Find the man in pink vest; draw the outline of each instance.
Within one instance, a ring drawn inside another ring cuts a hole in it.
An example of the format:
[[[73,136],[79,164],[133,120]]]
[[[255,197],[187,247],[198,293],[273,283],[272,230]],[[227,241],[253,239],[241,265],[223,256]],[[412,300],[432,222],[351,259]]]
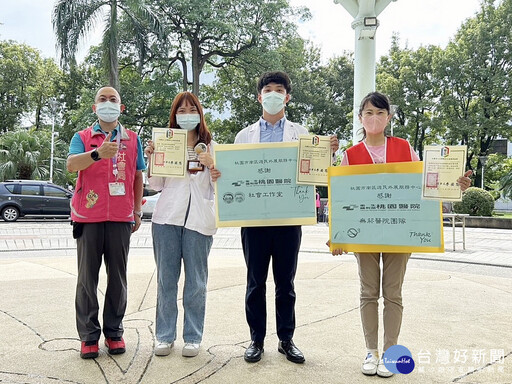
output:
[[[91,126],[75,134],[71,141],[67,163],[68,172],[79,172],[74,195],[71,204],[71,216],[73,223],[73,236],[77,239],[78,273],[75,304],[77,329],[81,340],[81,349],[80,356],[85,359],[98,357],[98,343],[102,330],[98,317],[98,306],[97,291],[99,270],[104,257],[108,277],[103,312],[103,333],[109,354],[120,354],[125,352],[122,320],[124,316],[127,302],[127,290],[126,267],[131,233],[137,230],[141,223],[142,213],[141,208],[143,189],[143,179],[142,172],[145,168],[141,142],[136,133],[126,129],[118,122],[119,115],[125,108],[117,91],[111,87],[103,87],[97,92],[92,110],[98,116],[98,121]]]

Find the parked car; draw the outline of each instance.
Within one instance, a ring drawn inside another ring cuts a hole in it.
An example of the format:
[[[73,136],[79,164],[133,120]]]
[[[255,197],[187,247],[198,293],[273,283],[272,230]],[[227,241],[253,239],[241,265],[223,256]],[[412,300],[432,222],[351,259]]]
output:
[[[59,186],[46,181],[36,180],[8,180],[0,183],[0,212],[1,218],[5,221],[11,222],[15,221],[20,217],[28,216],[43,217],[70,217],[70,201],[73,193]]]
[[[143,202],[142,206],[143,218],[151,218],[157,201],[161,194],[160,192],[150,195],[143,197]]]

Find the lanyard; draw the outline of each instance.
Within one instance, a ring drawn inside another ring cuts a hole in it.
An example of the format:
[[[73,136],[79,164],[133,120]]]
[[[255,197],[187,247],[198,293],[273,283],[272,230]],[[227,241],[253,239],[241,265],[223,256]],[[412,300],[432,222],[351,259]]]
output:
[[[116,136],[117,147],[118,147],[116,154],[112,159],[113,169],[113,174],[117,182],[118,174],[117,159],[119,151],[120,145],[121,135],[119,131],[117,131]]]

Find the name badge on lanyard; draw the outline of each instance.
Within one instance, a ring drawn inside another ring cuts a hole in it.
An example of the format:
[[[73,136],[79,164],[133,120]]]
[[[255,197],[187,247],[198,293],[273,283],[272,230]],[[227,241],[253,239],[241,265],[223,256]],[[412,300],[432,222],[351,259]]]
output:
[[[109,191],[111,196],[124,196],[125,194],[125,184],[122,182],[113,182],[109,183]]]
[[[118,182],[118,176],[117,157],[118,153],[116,153],[116,155],[112,158],[113,170],[113,174],[116,180],[116,182],[110,182],[109,185],[109,192],[111,196],[123,196],[126,194],[124,182]],[[119,130],[116,135],[116,138],[118,149],[119,152],[120,144],[120,137],[121,135]]]

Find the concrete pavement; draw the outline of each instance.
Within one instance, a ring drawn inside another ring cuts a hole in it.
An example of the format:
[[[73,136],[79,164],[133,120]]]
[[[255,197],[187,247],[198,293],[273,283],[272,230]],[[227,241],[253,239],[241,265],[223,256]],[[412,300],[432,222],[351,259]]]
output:
[[[113,357],[107,355],[103,346],[97,359],[90,361],[80,359],[74,316],[74,294],[76,279],[75,247],[69,223],[48,221],[38,222],[0,223],[0,383],[287,383],[369,383],[385,379],[361,375],[359,367],[366,352],[359,317],[357,265],[352,255],[332,257],[325,246],[329,229],[323,224],[303,228],[303,239],[296,282],[297,300],[296,311],[297,325],[294,340],[307,359],[304,365],[291,364],[278,352],[271,276],[268,283],[268,332],[263,360],[255,364],[244,363],[243,353],[250,339],[244,313],[245,267],[241,250],[238,228],[221,228],[215,237],[209,263],[209,286],[204,337],[200,354],[195,358],[182,358],[182,316],[178,320],[178,338],[170,357],[153,356],[156,290],[154,261],[151,246],[150,223],[146,222],[133,237],[128,270],[129,278],[128,308],[125,320],[127,353]],[[462,251],[462,244],[456,244],[456,251],[452,251],[451,228],[445,227],[446,252],[442,254],[413,254],[404,283],[404,315],[400,343],[411,350],[416,367],[410,375],[397,375],[387,380],[399,383],[512,383],[512,339],[511,335],[512,301],[512,231],[466,228],[466,251]],[[100,281],[100,299],[105,287],[105,274],[102,270]],[[457,228],[457,241],[462,236]]]

